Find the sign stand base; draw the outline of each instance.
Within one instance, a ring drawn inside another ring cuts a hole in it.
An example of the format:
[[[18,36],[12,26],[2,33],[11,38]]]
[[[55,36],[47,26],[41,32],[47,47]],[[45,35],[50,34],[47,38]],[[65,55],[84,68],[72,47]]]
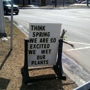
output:
[[[44,80],[48,79],[46,80],[53,79],[59,79],[66,80],[66,77],[63,72],[62,65],[62,54],[63,40],[61,39],[59,40],[58,51],[58,58],[56,63],[57,64],[50,68],[54,68],[53,69],[56,74],[56,76],[54,75],[51,77],[44,77],[48,75],[46,75],[43,77],[38,76],[32,77],[29,76],[28,67],[28,61],[27,56],[28,52],[27,54],[28,46],[28,44],[29,40],[27,39],[25,39],[25,45],[24,43],[25,47],[25,50],[24,48],[25,52],[24,65],[21,69],[22,78],[24,79],[22,79],[24,84],[32,83],[32,82],[40,80]]]

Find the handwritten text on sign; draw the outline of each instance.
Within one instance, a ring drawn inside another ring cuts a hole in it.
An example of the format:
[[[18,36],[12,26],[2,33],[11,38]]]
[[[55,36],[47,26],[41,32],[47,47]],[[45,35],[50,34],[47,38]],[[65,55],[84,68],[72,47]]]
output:
[[[30,26],[29,38],[28,49],[28,66],[37,66],[50,65],[54,65],[56,64],[56,60],[58,48],[58,41],[60,38],[60,36],[61,24],[46,24],[34,23],[30,23],[29,27]]]

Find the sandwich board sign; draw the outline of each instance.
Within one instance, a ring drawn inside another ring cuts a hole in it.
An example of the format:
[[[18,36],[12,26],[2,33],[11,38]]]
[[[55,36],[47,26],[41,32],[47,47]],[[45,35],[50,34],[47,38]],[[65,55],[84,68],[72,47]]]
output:
[[[30,23],[29,26],[29,35],[28,50],[28,57],[27,55],[28,61],[28,66],[43,66],[52,65],[56,65],[56,61],[58,49],[59,40],[60,38],[61,24],[59,23],[53,24],[55,23],[51,24],[53,23]]]
[[[63,73],[61,57],[62,59],[62,53],[63,39],[60,39],[61,24],[57,24],[45,23],[30,23],[29,26],[29,38],[24,40],[25,49],[24,50],[25,52],[24,65],[21,69],[21,72],[23,79],[22,79],[25,85],[26,84],[31,83],[38,80],[59,79],[66,80],[66,76]],[[38,65],[41,69],[47,66],[52,67],[53,65],[53,69],[56,75],[50,75],[50,77],[47,77],[47,74],[46,77],[42,77],[38,76],[34,77],[31,76],[29,77],[28,69],[30,70],[33,69],[31,70],[36,69],[38,69]],[[32,68],[27,68],[29,67],[33,67]]]

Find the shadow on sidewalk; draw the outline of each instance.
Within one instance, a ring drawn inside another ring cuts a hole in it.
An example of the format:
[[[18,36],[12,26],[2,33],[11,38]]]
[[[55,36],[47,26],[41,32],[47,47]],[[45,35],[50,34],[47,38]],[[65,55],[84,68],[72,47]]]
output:
[[[10,56],[12,50],[10,50],[5,57],[5,58],[2,62],[0,66],[0,70],[1,70],[8,57]]]
[[[9,79],[1,78],[0,79],[0,90],[7,90],[7,87],[10,81]]]
[[[22,83],[20,90],[72,90],[72,88],[69,88],[74,84],[76,84],[74,82],[70,82],[69,80],[69,82],[63,81],[59,79],[52,79],[50,80],[44,80],[38,81],[37,79],[37,81],[33,83],[29,83],[32,85],[24,85],[26,84]],[[44,76],[45,76],[45,75],[44,74]]]

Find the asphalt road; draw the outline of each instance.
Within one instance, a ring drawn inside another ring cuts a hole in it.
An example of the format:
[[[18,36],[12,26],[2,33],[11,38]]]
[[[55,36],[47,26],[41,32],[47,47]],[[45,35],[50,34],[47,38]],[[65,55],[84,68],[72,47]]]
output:
[[[29,23],[62,23],[62,29],[66,29],[67,31],[66,35],[64,36],[68,37],[64,40],[67,41],[75,45],[75,49],[74,49],[68,45],[64,44],[63,48],[63,52],[74,60],[81,66],[83,67],[82,69],[85,70],[88,76],[84,79],[87,81],[90,80],[90,77],[88,77],[90,72],[90,9],[88,8],[82,9],[84,8],[80,9],[60,9],[56,8],[58,9],[20,9],[20,11],[19,15],[14,15],[14,21],[18,23],[20,28],[21,26],[22,28],[22,26],[29,31]],[[71,71],[75,71],[75,70],[77,66],[71,66],[71,67],[67,64],[74,64],[72,63],[67,63],[66,67],[69,67]],[[65,60],[63,62],[65,63],[69,60]],[[77,71],[76,69],[76,74],[77,72],[79,73],[78,69]],[[79,69],[81,69],[81,68],[80,66]],[[83,75],[84,74],[80,75],[83,76]],[[83,74],[83,71],[82,72]]]

